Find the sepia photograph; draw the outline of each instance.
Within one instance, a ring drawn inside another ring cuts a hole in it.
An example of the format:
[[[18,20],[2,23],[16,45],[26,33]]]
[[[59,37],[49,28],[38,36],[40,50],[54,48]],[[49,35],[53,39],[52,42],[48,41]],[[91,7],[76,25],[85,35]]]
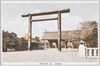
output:
[[[28,1],[1,1],[1,64],[4,65],[84,65],[98,65],[99,63],[99,17],[99,2],[97,1],[30,1],[26,0]]]

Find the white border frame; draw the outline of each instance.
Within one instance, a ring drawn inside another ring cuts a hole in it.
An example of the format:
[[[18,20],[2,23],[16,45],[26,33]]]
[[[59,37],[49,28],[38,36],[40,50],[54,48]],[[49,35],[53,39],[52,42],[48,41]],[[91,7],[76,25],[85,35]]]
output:
[[[69,63],[62,62],[60,62],[61,64],[62,63],[62,65],[99,65],[99,59],[100,59],[99,54],[99,48],[100,50],[99,44],[99,1],[1,1],[1,10],[2,8],[2,4],[5,3],[97,3],[98,4],[97,8],[98,6],[98,11],[97,9],[98,13],[98,62],[96,63],[91,62],[93,63],[89,62],[91,63],[85,63],[83,62],[84,63],[77,62],[79,63],[73,62],[75,63],[69,62],[71,63],[67,62]],[[3,63],[2,58],[3,60],[2,55],[2,27],[1,30],[1,65],[40,65],[40,62],[36,63],[38,62],[36,62],[32,63],[34,62],[30,63]],[[52,63],[52,66],[53,64],[54,66],[55,62],[43,62],[44,63]],[[1,11],[1,13],[2,13],[2,12]],[[55,63],[58,63],[58,62]],[[97,63],[98,63],[98,64],[97,64]]]

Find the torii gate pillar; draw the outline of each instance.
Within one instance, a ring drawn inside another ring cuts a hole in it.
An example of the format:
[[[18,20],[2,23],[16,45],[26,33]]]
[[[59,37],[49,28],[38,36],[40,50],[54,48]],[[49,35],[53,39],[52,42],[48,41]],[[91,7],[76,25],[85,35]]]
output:
[[[58,50],[61,51],[61,12],[58,12]]]
[[[33,16],[29,15],[29,19],[28,30],[28,51],[31,51],[31,41],[32,29],[32,22],[31,21],[32,17]]]

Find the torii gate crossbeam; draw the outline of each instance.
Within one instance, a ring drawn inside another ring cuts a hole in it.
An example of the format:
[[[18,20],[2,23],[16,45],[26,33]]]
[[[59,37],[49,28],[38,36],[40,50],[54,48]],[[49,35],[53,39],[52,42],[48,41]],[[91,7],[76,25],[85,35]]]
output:
[[[71,12],[70,11],[69,7],[68,9],[59,10],[46,12],[34,13],[23,14],[22,17],[29,17],[29,21],[28,30],[28,50],[31,51],[31,42],[32,28],[32,22],[40,21],[53,20],[57,20],[58,18],[58,50],[61,51],[61,13]],[[32,16],[36,16],[45,15],[50,15],[51,14],[58,14],[58,17],[54,18],[50,18],[42,19],[38,19],[32,20]]]

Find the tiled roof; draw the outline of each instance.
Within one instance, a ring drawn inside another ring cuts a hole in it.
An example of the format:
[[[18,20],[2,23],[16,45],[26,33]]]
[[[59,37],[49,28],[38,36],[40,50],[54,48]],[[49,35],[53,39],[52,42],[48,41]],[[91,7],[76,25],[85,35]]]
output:
[[[61,38],[65,40],[70,39],[72,39],[79,38],[81,34],[81,30],[72,30],[68,31],[62,31],[61,34]],[[57,31],[55,32],[44,32],[44,34],[42,38],[42,40],[57,40],[58,38],[58,32]]]
[[[9,45],[17,45],[15,43],[11,42],[10,41]]]

